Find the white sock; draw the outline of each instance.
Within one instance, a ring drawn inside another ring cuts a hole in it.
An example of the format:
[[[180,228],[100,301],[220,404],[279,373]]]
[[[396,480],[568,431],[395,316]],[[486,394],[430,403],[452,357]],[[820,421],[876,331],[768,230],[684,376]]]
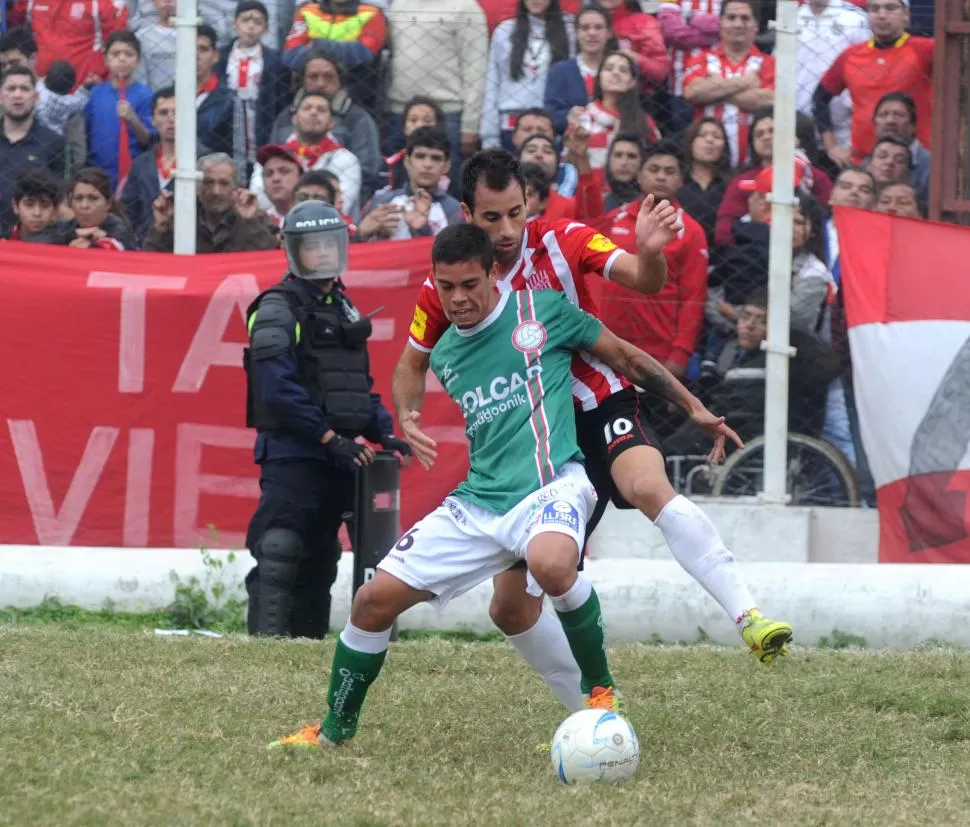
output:
[[[356,651],[368,654],[379,654],[385,651],[388,647],[393,627],[377,632],[371,632],[358,629],[349,620],[340,635],[340,640],[348,647]]]
[[[536,671],[559,700],[572,712],[584,709],[584,698],[581,688],[581,673],[572,653],[561,624],[555,616],[544,608],[537,623],[530,629],[517,635],[507,636],[507,640],[515,647],[522,659]]]
[[[682,495],[678,495],[665,506],[655,521],[655,525],[662,531],[672,554],[679,564],[717,601],[736,624],[745,612],[757,606],[740,572],[734,557],[725,546],[713,524],[699,507]]]
[[[563,613],[567,612],[574,611],[584,605],[590,597],[592,593],[592,587],[591,583],[580,575],[569,590],[562,595],[558,596],[549,595],[553,606],[557,612]]]

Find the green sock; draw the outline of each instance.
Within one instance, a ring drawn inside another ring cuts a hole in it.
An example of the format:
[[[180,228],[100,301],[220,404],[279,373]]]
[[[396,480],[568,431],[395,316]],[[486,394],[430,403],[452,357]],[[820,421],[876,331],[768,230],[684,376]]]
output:
[[[333,661],[328,692],[329,711],[321,726],[323,734],[332,742],[339,743],[352,738],[356,732],[358,718],[369,688],[379,675],[387,653],[371,654],[354,650],[338,639]]]
[[[589,694],[593,687],[614,687],[615,683],[608,666],[605,644],[604,625],[597,593],[592,589],[590,596],[584,604],[577,609],[565,612],[557,611],[572,652],[581,672],[581,687],[584,694]]]

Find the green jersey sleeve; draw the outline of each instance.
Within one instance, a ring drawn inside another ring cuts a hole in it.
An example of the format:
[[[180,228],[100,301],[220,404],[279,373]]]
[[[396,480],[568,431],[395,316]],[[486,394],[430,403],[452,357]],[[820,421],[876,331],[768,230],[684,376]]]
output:
[[[557,296],[552,309],[553,316],[560,330],[561,341],[568,348],[576,350],[588,350],[597,340],[602,329],[602,323],[595,317],[573,305],[565,294],[551,291],[543,291],[549,295]]]

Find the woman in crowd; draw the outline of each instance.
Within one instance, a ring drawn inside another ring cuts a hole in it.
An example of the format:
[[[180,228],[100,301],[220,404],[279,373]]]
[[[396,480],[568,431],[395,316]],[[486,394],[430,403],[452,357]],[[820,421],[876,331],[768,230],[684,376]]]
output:
[[[713,249],[715,223],[718,209],[724,196],[730,172],[730,152],[725,128],[719,118],[705,117],[692,123],[684,135],[684,151],[687,162],[687,179],[677,196],[684,210],[696,220],[704,230],[707,238],[709,249]]]
[[[593,98],[596,77],[612,39],[611,18],[609,12],[595,4],[582,9],[576,20],[577,56],[557,63],[550,69],[545,92],[544,107],[552,115],[556,132],[560,134],[566,130],[568,113],[575,107],[585,107]]]
[[[654,14],[643,13],[639,0],[598,0],[599,5],[612,13],[612,29],[619,49],[634,59],[639,73],[640,84],[639,90],[646,108],[651,109],[653,93],[664,84],[671,70],[671,57],[666,47],[661,26]]]
[[[754,179],[765,168],[770,166],[772,161],[773,110],[769,107],[754,113],[749,133],[749,140],[751,163],[736,176],[727,186],[716,218],[714,242],[718,247],[732,244],[734,240],[732,230],[735,222],[747,213],[747,194],[738,186],[741,181]],[[809,116],[799,113],[796,117],[796,144],[812,164],[812,154],[816,149],[814,122]],[[812,166],[806,175],[805,181],[808,189],[820,204],[827,205],[832,189],[832,179],[817,166]]]
[[[58,222],[56,236],[51,242],[78,248],[92,248],[108,250],[131,250],[138,249],[137,243],[120,205],[114,198],[110,176],[99,168],[88,167],[79,171],[71,183],[67,200],[73,215],[72,219]]]
[[[559,0],[519,0],[515,19],[502,22],[495,30],[489,50],[480,132],[483,148],[501,147],[514,152],[511,138],[517,114],[524,109],[542,106],[549,69],[553,64],[569,58],[573,53],[574,34],[573,17],[562,12]]]
[[[651,117],[645,114],[641,106],[638,91],[638,72],[634,59],[624,52],[614,52],[604,59],[596,78],[593,100],[585,107],[572,109],[568,119],[571,127],[582,126],[589,134],[588,152],[589,164],[601,187],[605,186],[605,174],[610,146],[615,136],[620,133],[636,136],[644,147],[660,140],[660,135]]]

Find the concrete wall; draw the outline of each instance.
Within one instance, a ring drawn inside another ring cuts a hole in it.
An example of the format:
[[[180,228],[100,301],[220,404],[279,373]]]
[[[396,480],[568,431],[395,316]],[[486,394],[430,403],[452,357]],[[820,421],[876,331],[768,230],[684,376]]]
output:
[[[792,621],[798,644],[813,645],[836,630],[864,637],[869,646],[905,647],[930,639],[970,646],[970,566],[875,565],[877,540],[875,511],[750,506],[707,502],[702,504],[737,557],[755,596],[766,613]],[[636,512],[611,512],[597,535],[587,572],[600,594],[612,640],[697,640],[700,629],[714,641],[735,644],[738,639],[732,623],[715,603],[671,558],[658,532]],[[207,573],[197,549],[125,549],[0,546],[0,606],[33,607],[47,595],[88,608],[99,608],[108,598],[122,610],[158,609],[170,603],[175,590],[169,575],[175,570],[183,580],[195,574],[204,581]],[[486,583],[439,613],[427,606],[416,607],[402,619],[402,628],[464,628],[484,632],[492,630],[487,611],[492,587]],[[348,617],[351,586],[351,558],[344,554],[334,592],[334,624],[339,628]],[[224,583],[240,583],[253,561],[244,551],[223,572]]]

